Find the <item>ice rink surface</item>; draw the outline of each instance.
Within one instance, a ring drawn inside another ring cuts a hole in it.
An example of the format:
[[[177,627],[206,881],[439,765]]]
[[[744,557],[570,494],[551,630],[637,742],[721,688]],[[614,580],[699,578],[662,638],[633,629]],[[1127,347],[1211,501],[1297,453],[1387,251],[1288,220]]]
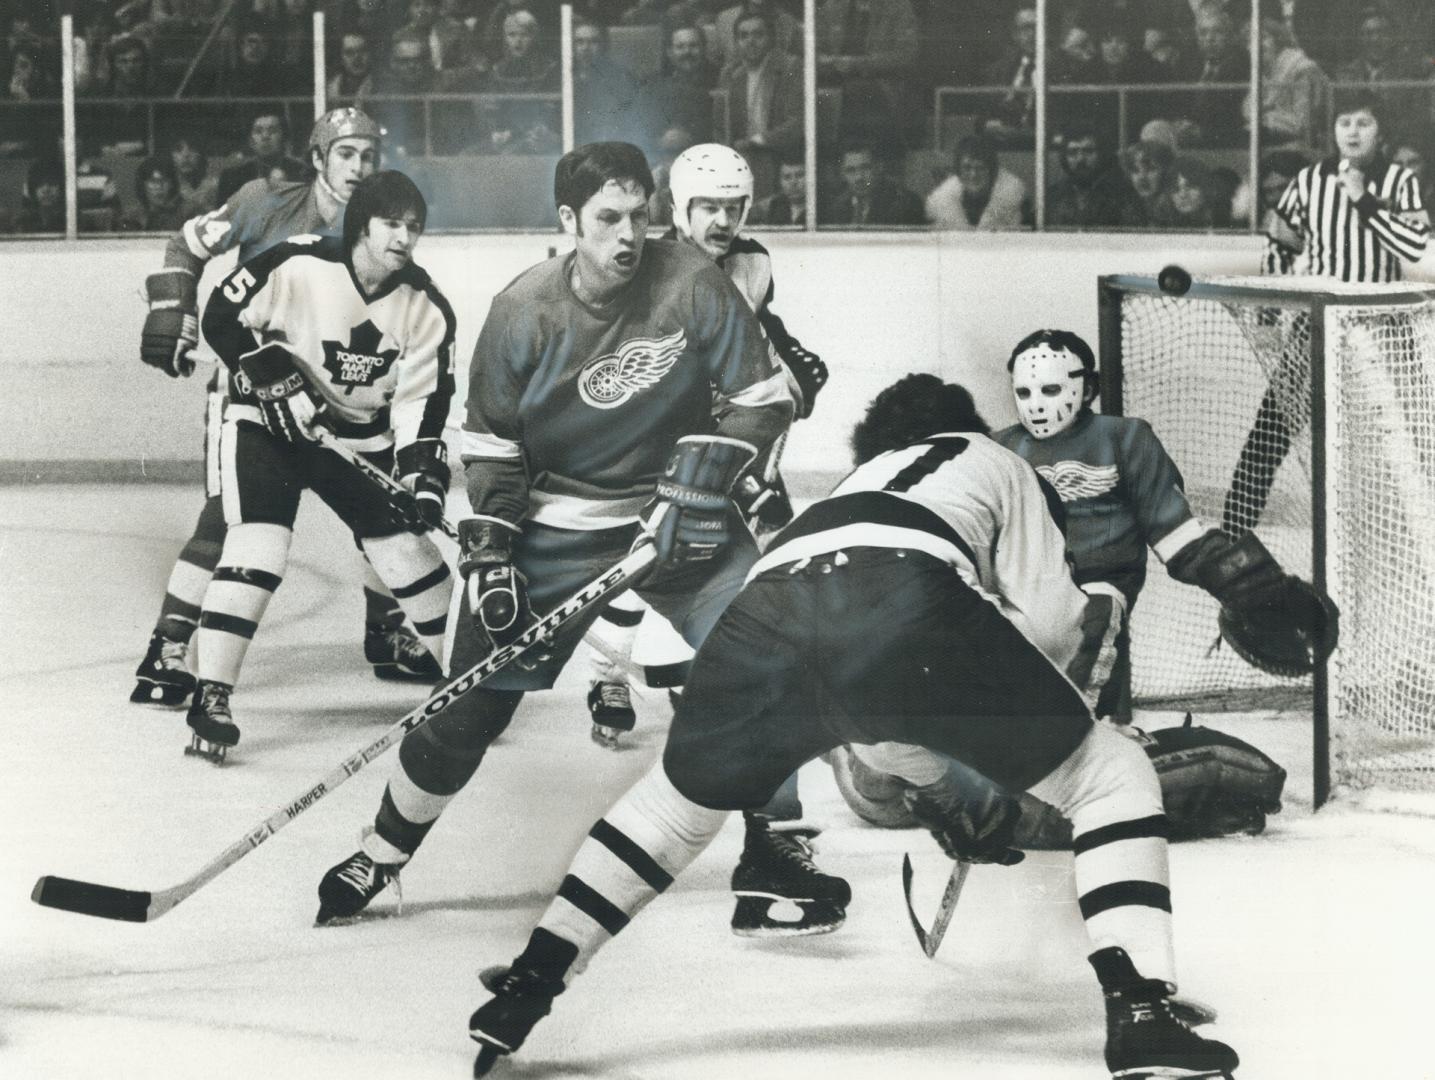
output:
[[[383,730],[426,695],[422,687],[376,681],[362,661],[359,558],[349,537],[310,496],[301,515],[288,574],[252,648],[234,707],[244,738],[223,769],[186,756],[183,714],[130,705],[126,699],[172,564],[202,502],[197,487],[157,485],[0,487],[0,577],[6,602],[0,684],[5,720],[0,815],[0,1078],[200,1078],[457,1080],[470,1074],[467,1016],[485,997],[475,973],[518,952],[587,828],[659,753],[670,711],[662,692],[642,692],[638,730],[619,754],[589,741],[582,666],[575,663],[554,693],[532,696],[405,873],[402,915],[386,892],[362,924],[315,929],[315,888],[322,871],[353,851],[397,757],[391,752],[156,923],[127,925],[41,908],[28,900],[37,876],[52,874],[153,891],[184,879]],[[818,864],[851,880],[855,896],[846,926],[833,935],[760,943],[731,935],[728,878],[742,842],[734,820],[707,853],[594,961],[500,1074],[516,1078],[604,1077],[616,1080],[841,1080],[852,1077],[1072,1080],[1102,1077],[1102,1009],[1069,883],[1070,855],[1037,852],[1016,868],[977,867],[937,960],[925,959],[906,920],[898,874],[903,851],[916,861],[919,911],[928,922],[950,865],[926,834],[872,829],[850,814],[820,761],[803,770],[808,816],[823,825]],[[1435,1076],[1428,1038],[1430,972],[1435,969],[1435,820],[1331,808],[1311,814],[1308,716],[1249,714],[1208,720],[1261,746],[1291,771],[1285,808],[1263,836],[1173,846],[1173,893],[1183,992],[1220,1008],[1214,1033],[1239,1049],[1242,1080]],[[1180,717],[1146,713],[1143,726],[1162,727]]]

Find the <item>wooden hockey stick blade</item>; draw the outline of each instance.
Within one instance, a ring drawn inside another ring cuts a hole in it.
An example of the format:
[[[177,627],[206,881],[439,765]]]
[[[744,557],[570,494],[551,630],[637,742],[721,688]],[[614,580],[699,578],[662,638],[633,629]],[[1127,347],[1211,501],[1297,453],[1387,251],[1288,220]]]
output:
[[[904,853],[902,871],[903,891],[910,920],[920,945],[929,959],[934,957],[942,942],[949,926],[971,865],[968,861],[959,860],[955,863],[941,899],[930,930],[924,930],[912,904],[911,888],[913,872],[910,856]]]
[[[657,555],[652,543],[642,543],[606,572],[588,583],[549,613],[534,622],[513,642],[494,650],[464,673],[450,680],[368,745],[351,755],[320,780],[274,812],[186,880],[157,893],[132,890],[49,875],[40,877],[32,891],[32,900],[37,904],[88,916],[134,922],[152,922],[191,895],[336,789],[410,732],[420,728],[455,701],[545,639],[553,635],[598,601],[633,582],[653,565]]]

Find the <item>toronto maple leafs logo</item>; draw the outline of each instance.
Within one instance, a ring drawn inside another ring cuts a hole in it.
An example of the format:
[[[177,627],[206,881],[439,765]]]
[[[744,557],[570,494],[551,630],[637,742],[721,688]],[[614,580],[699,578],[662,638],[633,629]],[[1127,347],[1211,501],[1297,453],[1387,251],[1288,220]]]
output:
[[[1066,460],[1049,465],[1040,465],[1036,469],[1057,491],[1063,503],[1073,502],[1080,499],[1095,498],[1114,490],[1120,480],[1116,464],[1097,466],[1074,460]]]
[[[673,366],[687,346],[684,330],[680,329],[672,334],[658,339],[636,338],[622,343],[614,353],[602,355],[588,362],[580,373],[578,387],[580,395],[588,405],[601,409],[612,409],[624,404],[638,392],[656,385]]]
[[[324,358],[323,364],[335,385],[349,389],[360,386],[370,387],[389,370],[399,355],[399,349],[379,349],[384,335],[369,319],[351,329],[347,345],[326,339],[322,343]]]

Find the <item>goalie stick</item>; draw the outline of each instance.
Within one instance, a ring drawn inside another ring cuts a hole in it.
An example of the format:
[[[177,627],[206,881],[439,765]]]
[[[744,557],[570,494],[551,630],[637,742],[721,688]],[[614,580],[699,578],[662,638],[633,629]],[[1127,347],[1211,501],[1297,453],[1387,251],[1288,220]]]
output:
[[[942,896],[930,930],[923,929],[913,906],[911,890],[913,871],[910,855],[904,854],[902,869],[903,892],[909,917],[919,943],[928,959],[934,957],[941,944],[952,918],[971,865],[967,860],[959,860],[955,862]]]
[[[379,756],[403,736],[424,726],[432,717],[545,638],[550,637],[601,599],[628,585],[652,565],[657,555],[651,542],[642,542],[620,562],[573,594],[550,613],[537,620],[514,641],[494,651],[458,677],[450,680],[368,745],[348,757],[332,771],[271,814],[190,877],[166,889],[155,891],[133,890],[50,875],[39,877],[30,897],[37,904],[79,914],[122,921],[149,922],[159,918],[244,857]]]

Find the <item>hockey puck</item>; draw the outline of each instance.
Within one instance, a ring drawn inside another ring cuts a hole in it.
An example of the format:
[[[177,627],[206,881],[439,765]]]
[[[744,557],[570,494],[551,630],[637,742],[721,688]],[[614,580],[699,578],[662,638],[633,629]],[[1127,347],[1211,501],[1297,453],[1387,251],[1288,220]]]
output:
[[[1157,281],[1159,288],[1165,293],[1175,296],[1181,296],[1186,294],[1192,285],[1191,275],[1183,268],[1178,265],[1172,264],[1163,268],[1158,274]]]

